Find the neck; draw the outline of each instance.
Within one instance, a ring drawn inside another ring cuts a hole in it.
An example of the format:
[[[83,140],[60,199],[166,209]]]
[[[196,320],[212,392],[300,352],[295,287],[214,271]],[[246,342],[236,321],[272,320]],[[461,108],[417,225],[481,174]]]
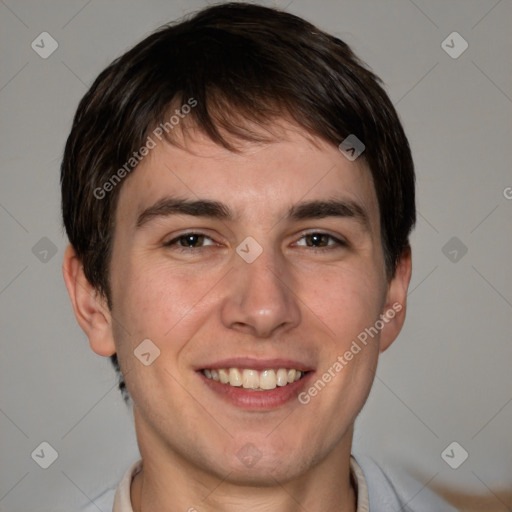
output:
[[[131,489],[132,505],[134,512],[144,512],[155,510],[170,512],[207,510],[213,512],[239,512],[239,510],[296,512],[298,507],[309,512],[356,512],[356,493],[352,483],[350,468],[350,450],[352,438],[351,430],[344,439],[323,459],[301,474],[286,481],[274,478],[270,472],[265,483],[257,482],[237,481],[228,471],[226,475],[216,475],[192,464],[178,454],[165,450],[146,439],[139,439],[139,446],[143,461],[143,467],[140,473],[134,478]]]
[[[196,512],[200,510],[208,510],[214,512],[239,512],[239,510],[296,512],[298,507],[309,512],[356,512],[356,493],[350,482],[350,473],[341,484],[341,475],[337,474],[336,482],[328,481],[319,486],[312,480],[305,486],[295,482],[281,484],[276,481],[276,485],[271,488],[240,486],[218,481],[217,486],[207,489],[199,485],[192,487],[171,485],[171,481],[164,482],[162,478],[155,479],[143,468],[133,481],[131,491],[132,505],[134,512],[145,512],[151,510]],[[204,490],[200,493],[196,492],[199,487]]]

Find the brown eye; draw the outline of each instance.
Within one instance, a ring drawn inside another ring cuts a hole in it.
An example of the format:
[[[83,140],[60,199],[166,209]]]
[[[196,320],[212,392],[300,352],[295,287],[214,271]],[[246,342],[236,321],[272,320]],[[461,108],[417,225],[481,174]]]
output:
[[[323,248],[341,246],[346,246],[346,243],[333,236],[326,233],[318,232],[312,232],[314,233],[304,234],[296,245],[306,247],[319,248],[319,249]]]
[[[197,247],[198,245],[202,245],[204,241],[204,235],[196,234],[188,234],[178,238],[178,242],[180,246],[185,247]]]
[[[207,236],[203,234],[197,233],[188,233],[179,236],[164,244],[166,247],[172,246],[176,246],[179,248],[187,248],[189,249],[200,248],[211,245],[214,245],[213,241]]]
[[[312,233],[314,234],[306,235],[305,237],[306,241],[306,245],[310,247],[324,247],[328,245],[329,245],[329,239],[333,237],[328,236],[330,235],[319,233]]]

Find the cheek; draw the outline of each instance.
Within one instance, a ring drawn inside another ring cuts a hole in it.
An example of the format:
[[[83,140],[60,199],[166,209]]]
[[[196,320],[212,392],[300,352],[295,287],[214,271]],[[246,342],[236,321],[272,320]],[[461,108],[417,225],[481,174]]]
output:
[[[363,330],[373,324],[377,319],[381,309],[385,295],[385,289],[378,275],[369,266],[369,271],[345,268],[337,268],[321,276],[303,276],[300,296],[304,303],[331,332],[338,344],[344,344],[354,338]]]
[[[187,348],[188,343],[207,321],[215,302],[216,292],[215,288],[222,276],[209,274],[200,270],[194,273],[184,272],[165,263],[148,260],[144,263],[140,262],[125,266],[120,279],[118,276],[118,285],[114,299],[115,337],[119,358],[125,360],[125,367],[133,359],[133,351],[143,340],[150,339],[160,350],[160,361],[165,361],[168,368],[175,366],[178,354]]]
[[[306,280],[304,291],[304,301],[321,321],[317,323],[326,341],[322,359],[315,379],[302,397],[302,403],[308,402],[307,407],[311,407],[311,417],[322,418],[327,428],[331,424],[348,425],[354,419],[366,400],[372,384],[379,354],[379,334],[369,335],[367,329],[371,328],[379,318],[385,289],[376,271],[362,272],[351,269],[338,269],[329,276],[325,276],[320,280]]]
[[[160,264],[137,264],[124,265],[123,271],[117,278],[116,296],[114,298],[114,335],[119,361],[125,377],[125,381],[133,400],[144,408],[148,398],[148,390],[163,389],[175,389],[176,407],[181,407],[179,386],[172,377],[178,369],[178,355],[186,348],[196,329],[201,323],[200,315],[204,314],[204,309],[201,305],[201,298],[205,292],[198,281],[191,277],[184,276]],[[147,366],[136,357],[138,348],[143,341],[150,339],[152,344],[146,343],[144,352],[149,352],[152,362]],[[157,393],[151,393],[151,401],[163,400]]]
[[[158,262],[149,261],[144,263],[135,261],[127,265],[118,277],[117,296],[114,304],[118,306],[118,311],[130,324],[135,329],[145,331],[149,328],[154,336],[161,337],[177,322],[187,314],[200,299],[204,292],[203,288],[208,285],[207,279],[200,282],[192,275],[183,274],[180,270]],[[139,332],[139,334],[148,336],[149,332]]]

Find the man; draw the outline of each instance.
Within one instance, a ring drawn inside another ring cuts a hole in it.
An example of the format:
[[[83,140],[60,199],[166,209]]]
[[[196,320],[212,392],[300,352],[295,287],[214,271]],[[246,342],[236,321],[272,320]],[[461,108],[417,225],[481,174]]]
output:
[[[370,391],[380,353],[395,340],[404,322],[411,263],[408,235],[415,221],[414,172],[409,146],[394,108],[377,80],[342,42],[289,13],[247,4],[225,4],[205,9],[187,21],[165,27],[138,44],[103,71],[80,103],[62,162],[63,217],[70,242],[62,269],[76,316],[96,353],[111,357],[120,375],[120,389],[133,401],[136,432],[142,460],[128,470],[115,495],[114,511],[232,511],[249,510],[366,511],[408,509],[395,490],[375,464],[363,469],[351,455],[354,422]],[[449,510],[431,497],[432,510]]]

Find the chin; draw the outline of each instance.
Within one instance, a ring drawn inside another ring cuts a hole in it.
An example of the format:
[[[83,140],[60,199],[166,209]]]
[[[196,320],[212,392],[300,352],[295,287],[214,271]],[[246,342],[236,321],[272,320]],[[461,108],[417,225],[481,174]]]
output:
[[[301,476],[304,469],[297,465],[295,459],[291,456],[284,459],[291,462],[283,466],[283,459],[276,461],[260,461],[252,467],[242,467],[238,460],[233,465],[226,479],[226,474],[229,470],[223,472],[223,477],[232,484],[243,486],[256,487],[275,487],[276,483],[284,484]]]
[[[226,460],[226,466],[221,471],[224,478],[229,472],[228,480],[239,485],[259,486],[263,487],[276,485],[276,481],[282,484],[300,477],[321,458],[323,454],[306,452],[303,443],[293,443],[294,446],[286,446],[282,439],[277,439],[273,442],[263,438],[262,442],[258,441],[232,444],[237,447],[230,450],[230,460]],[[309,446],[310,451],[313,446]]]

